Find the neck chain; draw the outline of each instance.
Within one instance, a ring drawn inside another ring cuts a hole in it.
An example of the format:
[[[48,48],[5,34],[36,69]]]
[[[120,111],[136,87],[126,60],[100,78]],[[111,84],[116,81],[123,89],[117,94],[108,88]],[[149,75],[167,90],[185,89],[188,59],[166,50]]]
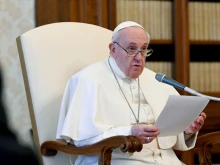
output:
[[[139,119],[140,105],[140,88],[139,77],[138,80],[138,116],[137,118],[133,110],[126,97],[122,89],[116,76],[109,61],[110,57],[109,55],[108,62],[108,63],[114,76],[119,87],[127,103],[135,118],[137,124],[138,122],[139,124]]]

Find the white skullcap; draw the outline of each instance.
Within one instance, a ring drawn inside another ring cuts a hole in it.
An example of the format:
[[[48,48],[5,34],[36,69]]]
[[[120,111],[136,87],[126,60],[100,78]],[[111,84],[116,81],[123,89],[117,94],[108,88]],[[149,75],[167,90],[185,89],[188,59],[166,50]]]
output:
[[[116,35],[114,34],[121,30],[128,27],[133,27],[134,26],[142,28],[144,30],[145,30],[141,25],[135,22],[131,21],[127,21],[120,23],[114,30],[112,36]]]

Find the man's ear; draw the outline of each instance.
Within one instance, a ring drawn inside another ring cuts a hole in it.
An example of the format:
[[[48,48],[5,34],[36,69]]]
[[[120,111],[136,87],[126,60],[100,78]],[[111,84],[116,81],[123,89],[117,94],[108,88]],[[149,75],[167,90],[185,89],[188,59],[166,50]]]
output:
[[[109,49],[111,54],[113,57],[114,59],[116,56],[115,51],[115,47],[114,43],[111,42],[109,45]]]

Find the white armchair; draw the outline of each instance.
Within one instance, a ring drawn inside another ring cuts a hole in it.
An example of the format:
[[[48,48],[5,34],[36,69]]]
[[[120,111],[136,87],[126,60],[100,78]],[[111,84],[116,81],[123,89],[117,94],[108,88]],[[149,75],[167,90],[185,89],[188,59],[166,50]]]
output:
[[[121,146],[121,150],[132,152],[139,151],[143,148],[139,138],[132,136],[126,137],[122,136],[118,136],[106,139],[96,144],[89,146],[78,148],[72,144],[68,144],[56,141],[56,134],[58,119],[60,105],[65,86],[69,78],[74,74],[89,64],[96,62],[105,58],[109,55],[108,45],[111,41],[112,31],[98,26],[84,23],[65,22],[61,23],[56,23],[42,26],[29,31],[23,34],[17,38],[17,42],[20,58],[25,86],[32,125],[35,143],[40,157],[45,165],[52,165],[69,164],[69,154],[75,155],[92,154],[100,154],[100,164],[110,164],[111,154],[111,148],[114,147]],[[41,154],[45,155],[42,158]]]

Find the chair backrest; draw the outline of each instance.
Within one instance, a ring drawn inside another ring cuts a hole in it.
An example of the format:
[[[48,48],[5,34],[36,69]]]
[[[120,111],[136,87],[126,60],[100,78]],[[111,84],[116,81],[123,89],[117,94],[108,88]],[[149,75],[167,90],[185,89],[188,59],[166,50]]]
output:
[[[95,25],[71,22],[65,22],[61,23],[54,23],[38,27],[23,34],[17,38],[17,43],[19,52],[23,75],[32,125],[35,143],[39,153],[39,147],[45,140],[55,140],[60,106],[62,97],[66,83],[71,76],[89,64],[94,63],[100,60],[107,58],[109,54],[108,44],[111,42],[112,31]],[[55,157],[43,157],[43,164],[48,165],[69,164],[69,156],[59,152]]]

